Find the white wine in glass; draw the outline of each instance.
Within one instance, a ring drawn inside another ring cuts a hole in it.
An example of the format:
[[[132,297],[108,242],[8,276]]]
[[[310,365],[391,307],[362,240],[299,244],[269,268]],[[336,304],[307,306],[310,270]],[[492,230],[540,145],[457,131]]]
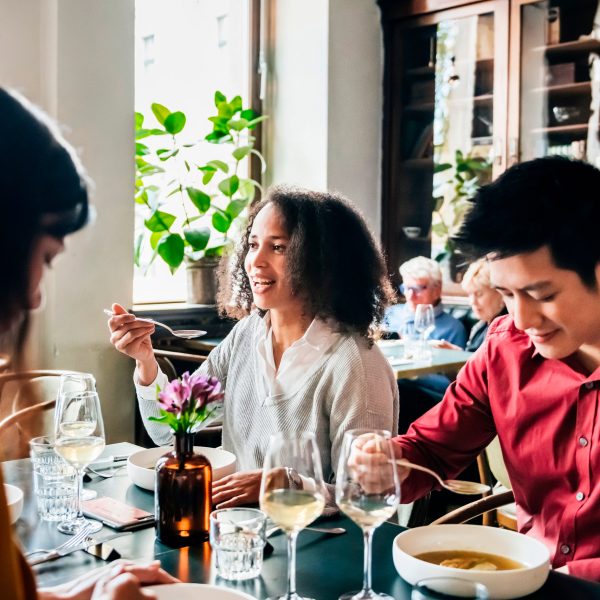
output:
[[[374,530],[393,515],[398,506],[400,494],[399,483],[395,466],[392,461],[394,456],[391,444],[391,432],[380,430],[349,430],[344,436],[339,462],[336,480],[336,501],[340,509],[362,529],[364,540],[364,561],[363,588],[359,591],[350,592],[341,596],[339,600],[356,600],[391,599],[389,595],[373,592],[371,585],[371,549]]]
[[[73,466],[77,472],[77,515],[73,520],[62,522],[58,525],[59,531],[68,534],[76,534],[82,527],[86,526],[90,534],[102,529],[102,523],[86,519],[82,513],[82,482],[85,467],[96,459],[102,452],[105,446],[104,428],[98,396],[95,391],[68,392],[63,395],[59,404],[55,418],[55,450],[62,458]]]
[[[269,447],[265,456],[260,495],[260,507],[274,522],[284,530],[287,536],[288,562],[287,593],[276,600],[307,600],[300,597],[296,592],[295,573],[296,541],[299,531],[313,521],[322,513],[325,503],[321,461],[314,434],[307,432],[301,432],[294,434],[277,434],[271,437]]]

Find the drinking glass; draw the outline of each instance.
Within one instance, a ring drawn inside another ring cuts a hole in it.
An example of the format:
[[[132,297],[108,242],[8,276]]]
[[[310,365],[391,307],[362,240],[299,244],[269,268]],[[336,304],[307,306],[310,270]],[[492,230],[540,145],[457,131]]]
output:
[[[82,484],[85,467],[102,453],[105,445],[104,429],[99,399],[97,393],[92,391],[66,392],[62,398],[55,417],[55,451],[74,467],[77,473],[77,514],[74,520],[61,522],[57,528],[63,533],[72,535],[78,532],[83,526],[87,526],[90,533],[94,533],[102,528],[102,523],[86,519],[82,514],[81,497]]]
[[[373,533],[376,528],[393,515],[399,503],[400,491],[396,469],[392,461],[394,457],[390,432],[383,430],[363,430],[347,430],[343,439],[336,479],[336,501],[340,509],[362,529],[364,539],[363,586],[362,590],[347,593],[340,596],[340,600],[392,599],[390,595],[373,592],[371,585],[371,553]]]
[[[60,407],[62,400],[67,394],[71,394],[75,392],[96,392],[96,382],[94,377],[91,373],[75,372],[70,373],[63,373],[60,377],[56,403],[55,420],[60,412]]]
[[[278,433],[271,437],[264,463],[260,494],[260,508],[286,533],[288,557],[287,592],[276,600],[303,600],[296,592],[295,572],[296,552],[296,541],[299,531],[313,521],[321,514],[325,504],[324,497],[325,493],[320,456],[314,434],[307,432],[290,433]]]
[[[431,304],[420,304],[416,307],[414,319],[414,327],[416,332],[420,334],[422,340],[426,340],[430,334],[435,330],[435,320],[434,309]]]
[[[424,579],[414,584],[411,595],[411,600],[448,600],[458,598],[466,598],[474,600],[488,600],[490,596],[486,586],[477,582],[460,578],[452,577],[431,577],[433,578]]]

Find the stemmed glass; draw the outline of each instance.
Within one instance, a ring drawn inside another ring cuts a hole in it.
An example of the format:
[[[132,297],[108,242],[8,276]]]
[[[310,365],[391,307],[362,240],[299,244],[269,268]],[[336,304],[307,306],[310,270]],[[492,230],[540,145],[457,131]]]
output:
[[[400,494],[399,483],[395,466],[391,463],[395,456],[392,449],[390,432],[382,430],[349,430],[344,435],[336,479],[336,501],[340,509],[362,529],[364,540],[364,562],[363,587],[361,591],[350,592],[340,596],[340,600],[392,599],[389,595],[373,592],[371,585],[371,552],[374,530],[392,515],[398,506]]]
[[[265,456],[260,495],[260,508],[287,534],[288,567],[287,582],[287,593],[276,600],[304,600],[296,592],[295,572],[296,552],[296,541],[299,531],[317,518],[322,512],[325,504],[324,497],[324,486],[320,456],[314,434],[307,432],[288,434],[279,433],[272,436]]]
[[[428,358],[426,350],[426,341],[429,336],[435,329],[435,318],[434,309],[431,304],[420,304],[416,306],[414,321],[414,326],[415,332],[419,334],[421,347],[421,358],[426,359]]]
[[[99,399],[96,391],[75,391],[65,393],[62,397],[56,411],[55,422],[55,450],[66,461],[74,467],[77,473],[77,515],[73,520],[61,522],[58,526],[59,531],[66,534],[72,535],[78,532],[85,525],[91,534],[102,529],[102,523],[95,521],[90,521],[83,516],[81,491],[84,471],[85,467],[102,453],[105,445],[105,435]]]

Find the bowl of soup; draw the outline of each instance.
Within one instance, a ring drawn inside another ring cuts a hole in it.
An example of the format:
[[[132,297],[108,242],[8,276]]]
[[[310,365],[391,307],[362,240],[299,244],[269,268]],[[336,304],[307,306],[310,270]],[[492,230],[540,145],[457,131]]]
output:
[[[453,524],[419,527],[404,531],[395,538],[393,545],[393,561],[400,576],[412,585],[422,579],[437,577],[456,577],[480,582],[488,588],[491,598],[495,600],[518,598],[532,593],[541,587],[547,579],[550,567],[549,549],[536,539],[508,530],[477,525]]]
[[[24,497],[23,491],[14,485],[4,484],[4,490],[7,504],[9,511],[9,515],[11,524],[16,522],[19,518],[23,509]]]
[[[150,491],[154,491],[155,485],[155,470],[156,464],[159,458],[173,450],[173,446],[163,446],[139,451],[129,456],[127,464],[128,476],[133,483],[142,488]],[[211,463],[213,480],[217,480],[227,475],[234,473],[236,469],[236,458],[234,454],[219,448],[215,448],[198,446],[194,446],[196,453],[204,455]]]

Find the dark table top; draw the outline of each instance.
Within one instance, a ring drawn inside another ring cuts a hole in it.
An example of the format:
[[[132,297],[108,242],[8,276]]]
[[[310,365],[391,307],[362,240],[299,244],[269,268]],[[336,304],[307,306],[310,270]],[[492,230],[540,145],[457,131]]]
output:
[[[234,583],[216,579],[210,546],[206,542],[202,547],[173,549],[155,540],[154,528],[148,528],[110,542],[126,559],[159,559],[165,569],[185,582],[210,583],[231,587],[262,599],[285,592],[287,563],[285,537],[280,534],[269,539],[275,548],[273,555],[265,559],[261,577],[246,582]],[[305,531],[301,532],[298,539],[297,570],[297,593],[320,600],[336,600],[342,593],[361,587],[363,542],[361,531],[348,518],[340,517],[329,521],[348,530],[345,535],[331,536]],[[30,461],[25,460],[3,463],[5,481],[21,487],[25,493],[25,503],[22,515],[14,528],[25,549],[55,546],[66,538],[56,530],[56,524],[38,520],[33,497]],[[410,600],[410,586],[400,578],[395,569],[392,558],[392,541],[404,529],[391,523],[384,523],[375,533],[373,546],[373,586],[376,591],[385,592],[400,600]],[[548,581],[538,592],[528,597],[532,600],[574,600],[600,598],[600,585],[551,571]],[[35,568],[39,584],[45,586],[63,582],[103,564],[99,559],[81,551]],[[85,486],[96,490],[99,495],[109,496],[146,510],[153,511],[153,493],[138,488],[129,481],[125,468],[118,475],[109,479],[98,478]],[[129,444],[116,444],[108,447],[105,454],[125,454],[136,448]],[[106,527],[97,535],[99,539],[114,532]]]

